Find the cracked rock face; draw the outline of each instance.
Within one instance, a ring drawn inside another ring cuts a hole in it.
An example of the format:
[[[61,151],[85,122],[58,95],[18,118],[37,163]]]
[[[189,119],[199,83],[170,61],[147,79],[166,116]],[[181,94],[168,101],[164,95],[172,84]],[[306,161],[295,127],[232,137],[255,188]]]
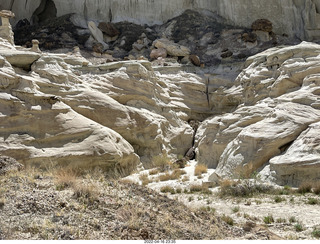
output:
[[[319,66],[319,45],[304,42],[296,46],[272,49],[256,55],[247,60],[247,67],[239,75],[230,91],[236,95],[242,94],[242,104],[232,113],[214,117],[204,121],[198,130],[197,138],[198,162],[203,163],[216,168],[215,173],[211,176],[211,180],[218,181],[224,178],[243,177],[248,177],[265,166],[270,164],[270,169],[276,173],[277,183],[284,184],[298,185],[305,180],[319,180],[319,172],[317,146],[317,138],[314,134],[320,120],[318,88]]]
[[[145,168],[152,167],[152,157],[165,153],[173,160],[187,152],[191,148],[195,148],[197,161],[217,170],[209,179],[216,181],[226,178],[241,177],[248,177],[267,165],[274,174],[278,183],[297,185],[305,179],[317,180],[319,176],[317,145],[316,131],[320,120],[319,99],[320,45],[304,42],[296,46],[272,48],[247,59],[241,72],[237,73],[238,64],[215,67],[208,69],[168,62],[166,67],[143,60],[135,60],[98,64],[92,64],[78,52],[65,54],[35,53],[25,48],[17,49],[5,40],[0,39],[0,154],[13,157],[20,162],[42,165],[52,163],[90,167],[98,166],[106,170],[112,171],[116,170],[129,175],[141,161]],[[192,125],[196,121],[202,121],[199,126]]]

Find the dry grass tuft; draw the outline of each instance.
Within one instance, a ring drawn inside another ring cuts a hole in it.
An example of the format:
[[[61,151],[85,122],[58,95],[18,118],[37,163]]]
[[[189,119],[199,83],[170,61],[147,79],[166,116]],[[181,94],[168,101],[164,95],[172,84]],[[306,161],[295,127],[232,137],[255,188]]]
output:
[[[78,184],[73,185],[74,194],[73,195],[76,199],[80,200],[85,203],[88,204],[90,204],[97,200],[99,195],[98,187],[95,184],[91,183],[83,183],[78,182]]]
[[[308,181],[304,181],[306,182],[301,183],[297,191],[299,191],[297,192],[303,194],[307,193],[310,193],[312,189],[312,182]]]
[[[164,186],[160,188],[160,191],[163,193],[168,193],[168,192],[172,194],[175,194],[175,191],[173,187],[169,186]]]
[[[150,183],[150,178],[149,180],[148,174],[144,173],[146,174],[141,174],[139,177],[139,178],[144,186]]]
[[[155,169],[151,169],[149,172],[149,175],[155,175],[159,173],[161,171],[157,168],[153,168]]]
[[[318,181],[313,183],[313,188],[312,186],[313,193],[317,194],[318,196],[320,193],[320,182]]]
[[[197,165],[196,165],[194,173],[195,176],[199,176],[205,173],[207,173],[207,166],[203,164],[199,164]]]
[[[63,190],[69,187],[73,187],[76,183],[78,177],[78,173],[77,173],[72,169],[65,168],[61,168],[56,171],[55,176],[56,189],[59,190]]]
[[[167,155],[157,155],[159,156],[154,156],[152,159],[152,165],[155,167],[159,168],[160,171],[163,172],[166,170],[168,170],[170,166],[169,165],[170,161]]]
[[[212,194],[212,193],[208,188],[208,186],[201,184],[203,185],[191,185],[190,188],[190,193],[198,192],[201,193],[199,192],[206,194]]]
[[[168,173],[168,172],[159,176],[159,180],[162,181],[175,180],[180,178],[182,174],[183,175],[187,173],[183,170],[179,169],[175,169],[172,173]]]

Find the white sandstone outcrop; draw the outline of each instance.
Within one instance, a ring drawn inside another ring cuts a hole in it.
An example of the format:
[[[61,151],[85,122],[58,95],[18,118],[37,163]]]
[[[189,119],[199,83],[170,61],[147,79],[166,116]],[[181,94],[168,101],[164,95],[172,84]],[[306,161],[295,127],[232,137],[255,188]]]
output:
[[[237,97],[242,94],[242,104],[232,113],[214,117],[203,122],[199,128],[196,136],[198,148],[198,161],[217,169],[210,179],[217,181],[224,178],[243,177],[248,177],[263,166],[268,165],[270,159],[270,169],[276,173],[278,182],[282,184],[292,184],[296,185],[304,181],[307,175],[310,180],[318,179],[317,173],[307,174],[312,171],[318,172],[318,164],[313,161],[303,160],[303,156],[306,149],[312,155],[316,154],[317,148],[303,149],[302,144],[306,134],[312,133],[320,118],[318,90],[319,77],[320,45],[304,42],[296,46],[271,49],[247,59],[246,68],[237,78],[234,86],[225,93]],[[316,145],[311,143],[305,146]],[[284,156],[278,156],[284,152]],[[288,171],[285,169],[288,164]],[[304,132],[310,126],[308,131]]]

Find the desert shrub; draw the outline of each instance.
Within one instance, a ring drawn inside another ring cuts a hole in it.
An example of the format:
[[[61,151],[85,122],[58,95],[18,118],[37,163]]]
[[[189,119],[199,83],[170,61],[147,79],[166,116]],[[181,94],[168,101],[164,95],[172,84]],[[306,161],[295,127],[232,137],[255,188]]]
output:
[[[75,186],[73,185],[76,184],[77,180],[78,174],[75,170],[66,168],[60,168],[62,169],[58,169],[55,174],[55,179],[56,189],[59,190],[63,190],[69,187]]]
[[[297,222],[296,218],[293,216],[292,215],[289,219],[289,222],[292,223]]]
[[[160,181],[166,181],[171,180],[171,174],[170,173],[167,173],[160,175],[159,178]]]
[[[203,185],[195,184],[193,185],[191,185],[190,188],[190,193],[200,192],[204,194],[211,194],[213,193],[209,190],[208,186],[201,184]]]
[[[144,184],[144,186],[150,183],[150,181],[148,175],[149,174],[144,173],[146,174],[141,174],[139,177],[139,178],[142,183],[143,186]]]
[[[182,189],[181,188],[177,188],[176,191],[177,194],[181,194],[182,193]]]
[[[215,208],[211,208],[210,206],[203,206],[199,208],[199,211],[206,212],[213,214],[217,211],[216,210]]]
[[[168,193],[175,194],[175,191],[173,187],[169,186],[164,186],[160,188],[160,191],[163,193]]]
[[[236,206],[232,208],[233,213],[236,213],[240,211],[240,207],[238,206]]]
[[[91,183],[92,184],[84,183],[80,183],[73,185],[74,194],[73,195],[75,198],[87,204],[91,204],[92,203],[98,199],[98,189],[96,185]]]
[[[274,199],[274,201],[277,203],[281,203],[279,202],[285,201],[285,199],[279,196],[276,196]]]
[[[266,224],[270,224],[274,222],[274,219],[272,215],[268,215],[269,216],[265,216],[263,219],[264,223]]]
[[[251,196],[257,193],[265,193],[269,192],[273,189],[271,186],[259,184],[255,181],[246,180],[240,181],[225,180],[221,182],[220,187],[220,196],[225,196],[244,197]]]
[[[234,225],[234,221],[230,216],[224,215],[221,217],[221,220],[225,222],[229,225]]]
[[[314,198],[308,198],[307,204],[314,205],[318,204],[318,200]]]
[[[169,165],[170,161],[167,155],[157,155],[159,156],[154,156],[152,159],[152,165],[155,167],[159,168],[159,170],[163,172],[164,171],[169,169],[170,168]]]
[[[190,178],[186,175],[182,178],[182,182],[185,182],[190,180]]]
[[[312,183],[308,181],[301,183],[297,191],[299,191],[297,192],[303,194],[311,192],[312,187]]]
[[[284,218],[277,218],[276,221],[278,223],[286,223],[286,219]]]
[[[304,229],[302,224],[300,223],[296,223],[294,226],[294,227],[296,231],[296,232],[300,232],[304,230],[302,229]]]
[[[149,172],[149,175],[154,175],[159,173],[161,171],[157,168],[153,168],[155,169],[151,169]]]
[[[314,183],[312,188],[313,192],[314,193],[318,195],[320,194],[320,182],[318,181]]]
[[[312,236],[316,238],[320,238],[320,230],[316,228],[312,231]]]
[[[162,181],[175,180],[180,178],[181,176],[182,175],[187,173],[183,170],[179,169],[176,169],[171,173],[168,172],[159,176],[159,180]]]
[[[203,164],[200,164],[196,165],[194,172],[195,177],[196,176],[199,176],[204,173],[207,173],[207,166]]]

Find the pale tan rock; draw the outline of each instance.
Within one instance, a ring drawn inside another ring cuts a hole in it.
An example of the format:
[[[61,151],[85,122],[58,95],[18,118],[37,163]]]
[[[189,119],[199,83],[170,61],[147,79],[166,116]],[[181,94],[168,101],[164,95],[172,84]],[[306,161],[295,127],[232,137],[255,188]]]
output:
[[[320,144],[319,143],[320,139],[319,135],[320,123],[319,122],[312,124],[295,140],[286,151],[284,154],[273,158],[270,161],[270,170],[275,172],[276,179],[278,184],[285,185],[291,185],[298,186],[302,183],[308,181],[310,182],[315,181],[319,181]]]
[[[35,52],[25,51],[10,49],[0,49],[0,55],[6,58],[6,59],[11,65],[22,68],[26,69],[30,69],[30,67],[36,60],[40,58],[40,54]]]
[[[186,47],[175,43],[167,39],[163,38],[162,39],[158,39],[153,42],[153,45],[159,49],[159,48],[163,48],[167,50],[168,55],[174,56],[179,57],[177,56],[182,56],[182,57],[190,55],[190,49]]]
[[[152,49],[150,55],[151,60],[154,60],[160,58],[158,57],[165,58],[167,57],[167,50],[164,48],[160,48],[156,49]]]
[[[95,40],[99,42],[101,44],[102,44],[104,49],[107,49],[108,47],[108,43],[107,45],[104,41],[103,33],[102,32],[96,25],[93,21],[89,21],[88,23],[88,27],[91,33]]]

